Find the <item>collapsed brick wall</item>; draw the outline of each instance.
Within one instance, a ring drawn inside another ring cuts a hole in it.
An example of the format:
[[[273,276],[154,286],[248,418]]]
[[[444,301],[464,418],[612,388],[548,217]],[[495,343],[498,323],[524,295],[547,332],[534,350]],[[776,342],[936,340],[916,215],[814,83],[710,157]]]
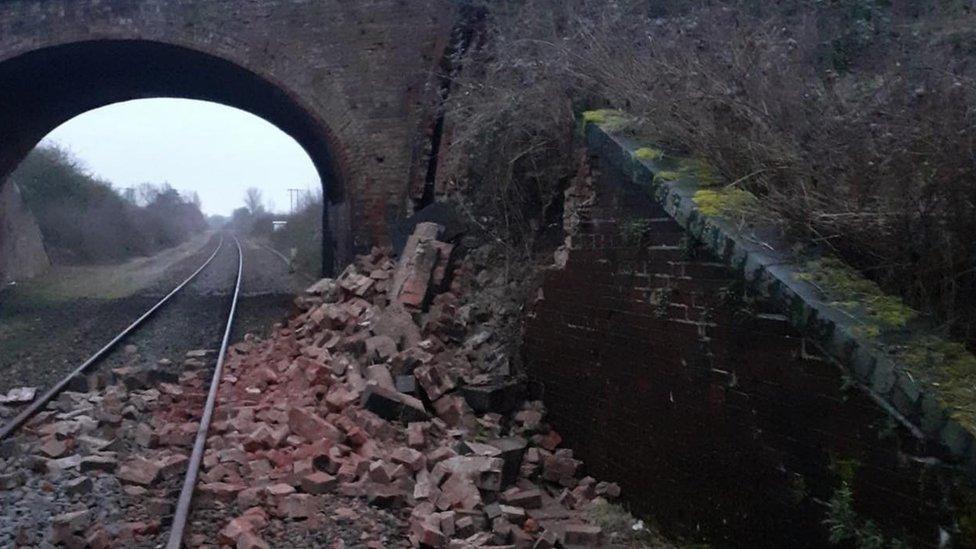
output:
[[[744,293],[731,271],[688,241],[680,226],[611,165],[601,166],[599,154],[592,158],[594,201],[579,201],[579,190],[568,191],[567,199],[588,204],[580,216],[564,268],[549,272],[527,322],[524,349],[528,373],[541,386],[554,423],[594,476],[619,481],[635,510],[649,515],[673,533],[745,546],[827,545],[826,509],[848,471],[858,525],[873,520],[890,536],[919,545],[936,545],[940,526],[953,522],[946,514],[947,481],[913,456],[931,456],[933,452],[896,425],[866,394],[843,378],[838,367],[824,358],[779,315],[760,301],[738,298]]]

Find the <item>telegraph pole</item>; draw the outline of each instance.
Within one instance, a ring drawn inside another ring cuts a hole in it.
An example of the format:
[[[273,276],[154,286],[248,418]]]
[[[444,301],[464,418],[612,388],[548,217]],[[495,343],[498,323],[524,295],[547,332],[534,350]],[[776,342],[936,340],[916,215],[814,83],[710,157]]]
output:
[[[290,197],[290,213],[294,214],[295,210],[295,206],[296,200],[295,198],[298,193],[302,192],[302,189],[289,188],[288,190]]]

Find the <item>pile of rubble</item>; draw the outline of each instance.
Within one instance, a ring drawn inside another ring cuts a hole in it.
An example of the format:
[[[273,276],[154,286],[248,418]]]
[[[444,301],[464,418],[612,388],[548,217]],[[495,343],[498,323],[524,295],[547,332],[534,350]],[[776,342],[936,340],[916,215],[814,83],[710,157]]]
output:
[[[125,366],[76,378],[72,384],[24,427],[18,436],[0,443],[0,508],[4,509],[0,530],[0,546],[28,547],[57,545],[71,547],[105,548],[115,546],[137,546],[140,541],[163,533],[165,525],[162,518],[172,514],[174,490],[178,490],[197,425],[195,417],[201,410],[214,351],[191,351],[179,367],[166,360],[144,366],[134,346],[125,348]],[[178,422],[157,414],[158,409],[183,410]]]
[[[260,548],[269,519],[306,520],[315,516],[323,493],[363,498],[406,519],[409,544],[432,547],[514,546],[518,547],[597,546],[606,541],[600,527],[587,522],[586,506],[596,498],[618,497],[618,485],[579,477],[580,467],[571,450],[558,448],[561,438],[546,422],[542,402],[526,400],[525,384],[511,377],[501,346],[491,345],[493,319],[462,303],[458,293],[473,275],[471,267],[452,264],[452,245],[437,240],[440,226],[423,222],[411,236],[398,263],[382,248],[359,258],[339,278],[318,281],[297,301],[303,312],[264,342],[252,337],[232,348],[219,395],[218,419],[212,426],[199,495],[232,503],[241,514],[228,521],[219,534],[223,544]]]
[[[196,494],[187,543],[189,547],[228,546],[240,548],[329,546],[524,547],[591,547],[622,541],[593,522],[594,510],[620,494],[617,485],[582,476],[581,464],[546,422],[544,407],[511,370],[506,323],[518,314],[506,279],[481,269],[473,253],[460,260],[452,245],[439,240],[440,225],[421,223],[397,261],[390,250],[379,249],[359,258],[336,279],[322,279],[295,301],[302,312],[265,339],[250,335],[230,348]],[[73,547],[154,547],[164,543],[207,391],[214,351],[190,351],[182,362],[139,365],[133,348],[131,362],[124,367],[83,377],[32,421],[17,440],[0,444],[0,501],[6,509],[0,529],[0,545],[33,546],[46,542]]]

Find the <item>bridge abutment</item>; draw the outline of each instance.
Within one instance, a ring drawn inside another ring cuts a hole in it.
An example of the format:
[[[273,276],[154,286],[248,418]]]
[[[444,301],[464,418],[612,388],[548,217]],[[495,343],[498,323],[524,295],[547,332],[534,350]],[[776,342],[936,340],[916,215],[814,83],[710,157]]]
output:
[[[0,127],[5,131],[0,147],[0,181],[7,176],[42,137],[59,125],[84,112],[116,102],[151,97],[178,97],[213,101],[251,112],[278,126],[306,149],[319,171],[324,187],[336,265],[346,263],[355,251],[389,241],[390,227],[412,210],[411,179],[426,169],[426,158],[415,154],[429,138],[423,131],[429,111],[429,83],[441,59],[455,20],[454,4],[446,0],[343,2],[336,0],[313,2],[274,0],[244,3],[233,0],[139,0],[135,1],[15,0],[0,5]]]

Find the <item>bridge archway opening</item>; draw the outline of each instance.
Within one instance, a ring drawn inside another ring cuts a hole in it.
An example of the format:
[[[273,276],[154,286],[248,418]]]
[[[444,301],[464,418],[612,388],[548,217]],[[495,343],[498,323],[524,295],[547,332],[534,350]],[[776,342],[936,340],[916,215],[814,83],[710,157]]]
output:
[[[348,223],[343,168],[336,160],[341,148],[328,127],[283,86],[275,82],[272,77],[257,74],[227,59],[181,46],[144,40],[98,40],[73,43],[35,50],[0,62],[0,185],[44,137],[60,125],[81,114],[112,104],[146,98],[177,98],[202,100],[240,109],[266,120],[294,139],[308,154],[322,182],[324,201],[323,216],[322,271],[330,273],[343,254],[349,231],[342,223]]]

